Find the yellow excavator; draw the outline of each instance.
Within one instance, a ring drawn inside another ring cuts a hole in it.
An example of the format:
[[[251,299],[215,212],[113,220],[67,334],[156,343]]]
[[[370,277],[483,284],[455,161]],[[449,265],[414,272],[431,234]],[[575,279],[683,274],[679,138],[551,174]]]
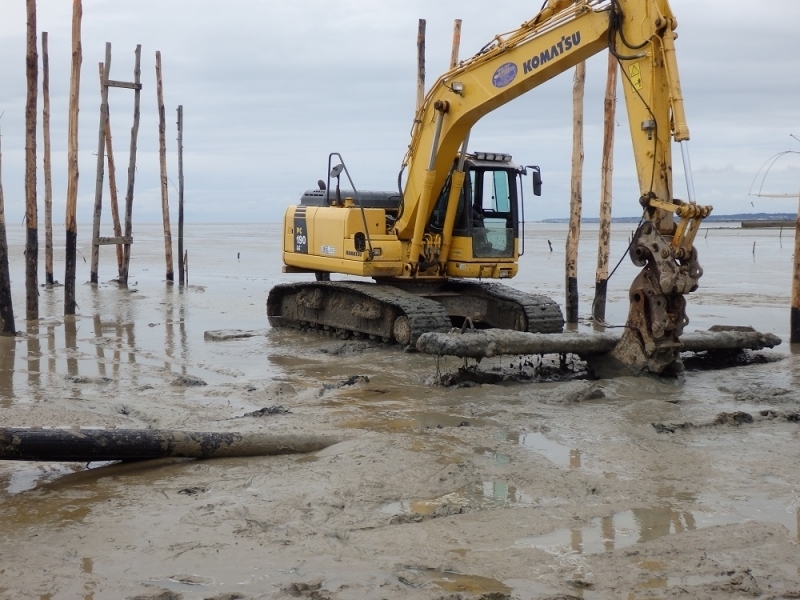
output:
[[[702,272],[693,243],[699,223],[712,209],[695,203],[687,143],[689,137],[675,56],[676,20],[666,0],[547,0],[540,13],[511,33],[497,36],[475,55],[439,77],[415,115],[410,145],[398,175],[398,192],[358,191],[339,153],[328,156],[328,176],[286,211],[283,224],[283,272],[315,274],[315,281],[278,285],[268,293],[267,312],[271,326],[324,329],[339,337],[367,336],[412,346],[423,332],[448,330],[469,321],[473,326],[545,333],[561,333],[564,321],[558,304],[547,297],[528,294],[489,280],[514,277],[524,248],[523,179],[530,171],[534,195],[542,193],[540,168],[518,165],[504,152],[468,152],[469,130],[485,115],[605,49],[619,60],[644,214],[628,250],[635,265],[643,267],[630,289],[630,310],[625,332],[612,356],[622,363],[660,373],[677,359],[686,318],[684,295],[695,290]],[[672,138],[681,145],[689,201],[676,200],[672,187]],[[330,280],[331,273],[370,277],[375,281]],[[344,175],[351,189],[339,186]]]

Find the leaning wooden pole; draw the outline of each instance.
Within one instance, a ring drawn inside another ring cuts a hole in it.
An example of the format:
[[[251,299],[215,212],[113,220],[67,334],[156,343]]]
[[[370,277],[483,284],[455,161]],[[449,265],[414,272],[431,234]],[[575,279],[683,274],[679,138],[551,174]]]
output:
[[[455,19],[454,22],[453,37],[452,42],[450,64],[450,69],[454,68],[458,65],[459,57],[460,44],[462,23],[462,19]]]
[[[115,163],[113,151],[110,121],[110,107],[107,106],[106,122],[105,127],[105,142],[108,173],[110,201],[113,231],[115,237],[122,238],[122,232],[119,211],[118,194],[116,178]],[[118,268],[118,275],[121,276],[123,267],[123,248],[122,244],[115,244]],[[101,63],[100,77],[101,83],[104,79],[104,70]]]
[[[425,80],[425,55],[426,33],[426,19],[419,19],[418,27],[417,48],[417,84],[416,111],[418,112],[422,106],[424,100]]]
[[[136,165],[137,143],[140,117],[141,75],[141,45],[137,45],[135,51],[134,84],[134,113],[131,134],[127,179],[125,209],[125,237],[127,241],[123,247],[123,268],[120,278],[120,283],[127,284],[128,280],[130,261],[130,240],[132,236],[132,212]]]
[[[174,281],[172,246],[168,197],[168,183],[166,163],[166,128],[165,109],[163,99],[161,56],[160,51],[156,51],[157,96],[159,117],[159,148],[160,166],[162,209],[165,248],[166,270],[166,278],[168,282]]]
[[[0,319],[2,319],[2,335],[16,335],[11,291],[7,240],[4,210],[4,199],[2,183],[2,153],[0,149]]]
[[[72,35],[72,58],[70,80],[69,114],[68,137],[68,180],[66,200],[66,216],[65,220],[66,236],[66,255],[64,309],[65,315],[74,315],[76,306],[75,294],[77,240],[77,197],[79,173],[78,168],[78,126],[80,78],[80,70],[82,59],[81,36],[81,29],[82,7],[81,0],[73,0]]]
[[[96,158],[97,162],[96,170],[95,195],[93,218],[91,264],[90,280],[93,285],[99,282],[98,274],[99,266],[99,238],[102,208],[102,202],[104,177],[106,135],[106,125],[108,121],[108,80],[111,64],[111,43],[106,41],[105,50],[105,62],[100,65],[103,74],[101,80],[101,102],[98,133],[98,142]]]
[[[566,245],[566,322],[573,324],[578,323],[579,307],[579,300],[577,279],[578,255],[578,248],[580,236],[582,205],[582,174],[584,157],[583,144],[583,110],[585,79],[585,63],[581,62],[576,67],[573,83],[573,145],[569,228]]]
[[[595,297],[592,307],[592,317],[599,322],[604,321],[606,313],[607,287],[609,272],[611,218],[612,210],[612,185],[614,136],[616,105],[617,69],[618,60],[609,52],[608,59],[607,81],[604,104],[604,131],[601,170],[601,192],[599,220],[598,250]]]
[[[31,320],[39,319],[38,296],[38,212],[36,190],[37,163],[36,154],[38,79],[38,61],[36,23],[36,0],[26,0],[27,12],[27,45],[26,68],[27,89],[26,112],[25,177],[26,215],[26,302],[26,319]]]
[[[184,183],[183,160],[183,105],[177,107],[178,151],[178,200],[179,204],[178,227],[178,257],[179,285],[183,286],[185,284],[184,261],[184,240],[183,236],[184,222]]]
[[[43,165],[45,189],[44,207],[45,213],[44,219],[45,225],[45,284],[50,285],[54,284],[53,268],[53,241],[52,218],[52,177],[51,154],[50,121],[49,69],[48,36],[48,32],[42,32],[42,73],[43,77],[42,92],[43,105],[42,122],[44,150]]]

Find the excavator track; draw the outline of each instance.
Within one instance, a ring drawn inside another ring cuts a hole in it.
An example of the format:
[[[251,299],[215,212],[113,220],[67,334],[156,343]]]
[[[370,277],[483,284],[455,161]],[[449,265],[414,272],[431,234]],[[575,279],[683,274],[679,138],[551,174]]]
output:
[[[482,298],[494,304],[503,306],[504,312],[515,311],[524,313],[524,324],[520,323],[517,315],[515,326],[501,323],[492,324],[493,327],[538,333],[559,333],[563,332],[564,318],[558,303],[546,296],[529,294],[499,283],[489,282],[476,282],[461,280],[449,280],[443,288],[450,292],[455,292],[458,296]]]
[[[445,332],[451,328],[451,321],[444,307],[438,302],[387,285],[353,282],[304,282],[291,284],[279,284],[270,290],[267,301],[267,314],[270,325],[274,327],[284,327],[322,329],[328,330],[341,337],[347,337],[352,334],[413,346],[422,334],[430,331]]]
[[[562,331],[564,320],[558,304],[546,296],[528,294],[500,284],[451,280],[431,285],[399,287],[391,284],[351,282],[308,282],[276,285],[270,292],[267,301],[267,316],[271,326],[326,330],[339,337],[364,336],[413,347],[420,336],[427,332],[445,332],[469,318],[477,327],[493,327],[538,333],[557,333]]]

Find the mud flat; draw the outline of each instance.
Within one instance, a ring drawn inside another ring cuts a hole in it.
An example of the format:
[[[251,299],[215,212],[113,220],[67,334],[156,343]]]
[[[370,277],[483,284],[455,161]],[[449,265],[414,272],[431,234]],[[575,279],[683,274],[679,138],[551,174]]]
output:
[[[176,458],[124,463],[0,462],[0,598],[110,598],[169,599],[298,598],[344,600],[365,598],[476,599],[797,598],[800,594],[800,423],[800,359],[787,344],[772,351],[773,360],[732,369],[687,371],[682,382],[633,377],[598,381],[581,380],[580,364],[568,359],[565,369],[524,356],[484,358],[479,367],[491,382],[449,387],[435,383],[464,366],[464,360],[405,353],[392,346],[265,329],[264,298],[280,274],[258,276],[271,241],[253,228],[253,240],[241,250],[242,263],[224,264],[210,249],[205,273],[197,256],[192,288],[166,287],[159,278],[160,256],[138,268],[136,287],[122,293],[115,285],[78,286],[81,315],[73,322],[59,318],[63,289],[42,290],[43,320],[16,339],[0,339],[0,409],[5,427],[49,427],[237,432],[264,435],[321,436],[346,440],[319,451],[294,455],[197,460]],[[781,292],[756,274],[783,260],[777,238],[763,237],[757,247],[766,254],[773,240],[775,256],[753,265],[753,280],[710,278],[689,312],[698,330],[725,319],[785,337]],[[560,277],[548,277],[547,255],[532,252],[524,272],[540,274],[523,276],[519,287],[559,296]],[[713,241],[713,236],[742,234],[712,232],[705,272],[736,246]],[[205,330],[259,331],[257,336],[204,340]],[[217,228],[197,232],[206,246],[214,249]],[[622,281],[609,296],[626,296]],[[620,232],[617,246],[624,251],[626,232]]]

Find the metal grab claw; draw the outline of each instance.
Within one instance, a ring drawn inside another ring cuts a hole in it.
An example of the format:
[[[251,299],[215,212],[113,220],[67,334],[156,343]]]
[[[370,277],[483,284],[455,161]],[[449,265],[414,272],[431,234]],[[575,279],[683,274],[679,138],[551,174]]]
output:
[[[679,353],[681,346],[679,338],[689,321],[685,311],[686,303],[684,295],[697,289],[699,277],[704,273],[698,262],[696,249],[692,246],[687,259],[677,258],[675,249],[656,229],[653,223],[645,222],[637,230],[631,243],[630,256],[635,265],[644,267],[632,284],[629,292],[630,306],[626,329],[622,337],[610,354],[612,359],[620,364],[621,368],[638,373],[645,371],[662,373],[670,367],[680,369]]]

